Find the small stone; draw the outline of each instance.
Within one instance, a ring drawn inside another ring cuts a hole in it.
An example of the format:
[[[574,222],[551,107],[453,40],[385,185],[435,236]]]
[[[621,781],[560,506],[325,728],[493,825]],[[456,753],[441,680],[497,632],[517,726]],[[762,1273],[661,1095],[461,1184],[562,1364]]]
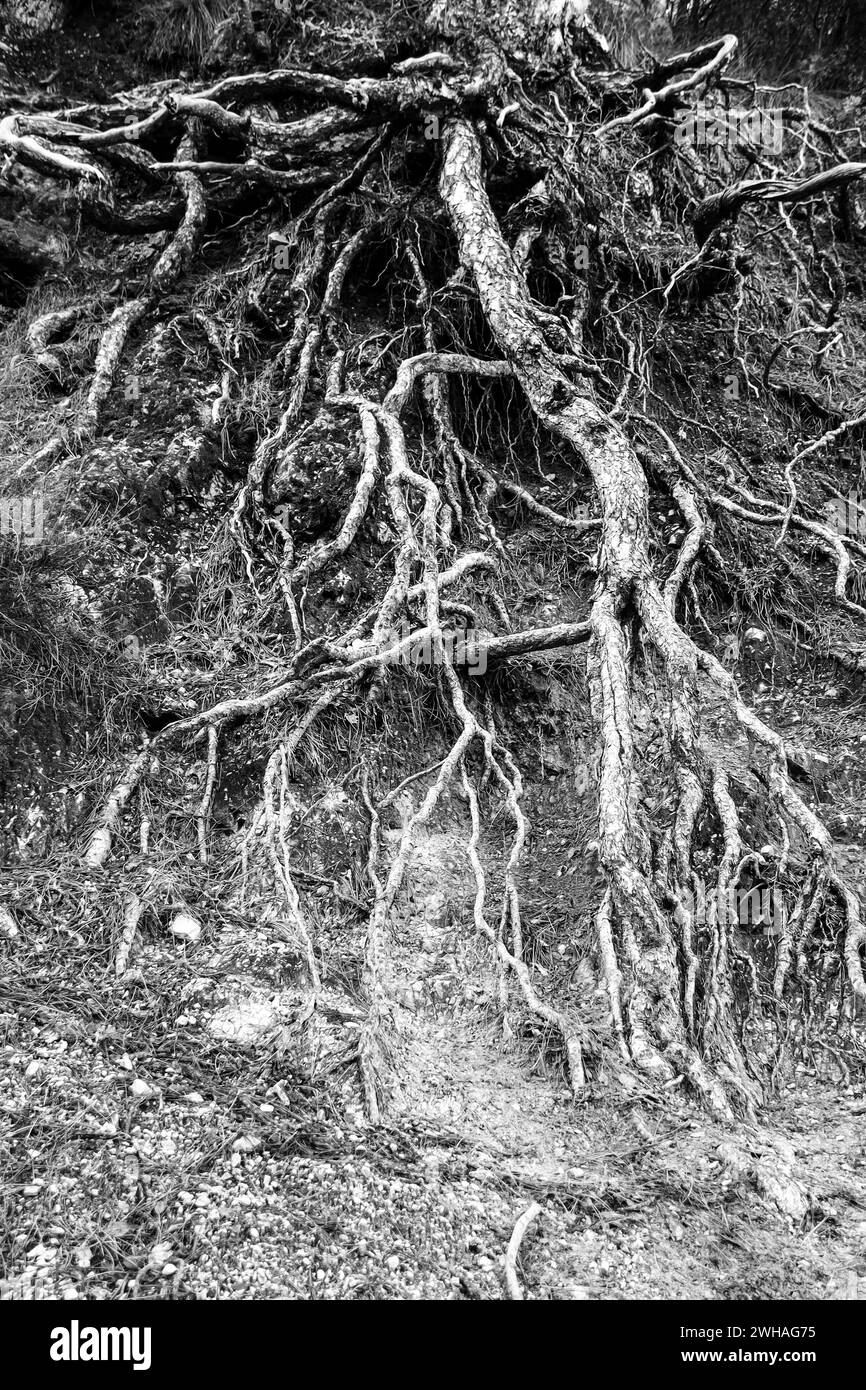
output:
[[[209,1031],[222,1040],[244,1045],[254,1044],[277,1025],[280,1016],[277,1003],[262,990],[258,990],[223,1007],[210,1018],[208,1025]]]
[[[172,1276],[177,1273],[177,1266],[171,1263],[167,1263],[162,1267],[161,1276],[167,1278]]]
[[[130,1093],[137,1099],[142,1101],[153,1098],[156,1093],[152,1087],[141,1078],[136,1078],[132,1083],[130,1089]]]
[[[9,939],[13,939],[19,934],[19,930],[11,913],[4,907],[0,907],[0,932]]]
[[[237,1153],[250,1153],[260,1149],[262,1145],[262,1141],[260,1137],[255,1135],[241,1135],[232,1142],[232,1150]]]
[[[387,1267],[392,1271],[396,1271],[400,1265],[400,1258],[396,1255],[390,1255],[385,1262]]]
[[[169,927],[169,932],[177,939],[187,943],[193,943],[200,938],[202,930],[201,922],[187,913],[180,912],[175,915]]]

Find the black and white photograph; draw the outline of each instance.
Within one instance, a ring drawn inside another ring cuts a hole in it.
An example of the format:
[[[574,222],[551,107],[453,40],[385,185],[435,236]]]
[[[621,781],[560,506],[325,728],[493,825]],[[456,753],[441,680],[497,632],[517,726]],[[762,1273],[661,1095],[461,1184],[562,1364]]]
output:
[[[713,1362],[810,1363],[818,1373],[862,1325],[845,1305],[866,1291],[866,0],[0,0],[0,1296],[3,1339],[44,1305],[27,1364],[61,1379],[99,1361],[163,1376],[169,1336],[192,1375],[200,1305],[232,1305],[208,1320],[227,1344],[274,1302],[574,1302],[607,1304],[570,1324],[582,1340],[622,1343],[623,1368],[650,1370],[626,1304],[658,1307],[656,1370]]]

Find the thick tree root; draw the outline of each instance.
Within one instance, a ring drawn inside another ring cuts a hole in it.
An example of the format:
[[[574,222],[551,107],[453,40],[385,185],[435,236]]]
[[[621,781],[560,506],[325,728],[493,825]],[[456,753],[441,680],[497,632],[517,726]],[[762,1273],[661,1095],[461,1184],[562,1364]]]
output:
[[[511,363],[538,418],[553,433],[568,442],[588,465],[602,502],[603,526],[598,589],[592,612],[593,635],[588,670],[601,743],[599,778],[599,854],[611,886],[611,908],[619,924],[625,970],[629,975],[628,1046],[635,1063],[666,1080],[683,1070],[716,1110],[729,1112],[723,1089],[705,1067],[689,1037],[681,1006],[676,941],[650,886],[649,835],[641,820],[624,613],[637,613],[645,636],[660,658],[666,684],[671,749],[680,766],[684,797],[693,798],[696,782],[712,786],[728,843],[719,871],[719,899],[724,900],[739,847],[735,813],[722,776],[708,761],[699,739],[698,665],[711,673],[730,701],[735,715],[773,754],[773,789],[778,801],[824,855],[830,852],[829,837],[790,786],[781,742],[743,706],[728,675],[716,660],[700,652],[678,626],[672,612],[677,586],[700,537],[696,517],[665,603],[652,571],[648,553],[647,486],[639,461],[624,434],[589,397],[579,394],[562,372],[537,323],[522,276],[501,235],[484,188],[480,144],[468,121],[451,121],[446,125],[440,191],[453,221],[462,262],[473,275],[485,315],[499,347]],[[752,1090],[728,1022],[727,985],[711,985],[702,1050],[749,1103]],[[716,922],[716,981],[727,981],[730,923]],[[616,997],[617,980],[607,959],[608,990]],[[688,987],[686,1015],[693,1010]]]

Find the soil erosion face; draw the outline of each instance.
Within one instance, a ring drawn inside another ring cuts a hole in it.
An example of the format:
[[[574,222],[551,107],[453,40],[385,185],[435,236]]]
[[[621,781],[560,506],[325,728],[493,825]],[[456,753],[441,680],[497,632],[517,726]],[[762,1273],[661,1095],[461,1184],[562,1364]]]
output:
[[[563,1216],[609,1126],[624,1173],[657,1142],[641,1107],[654,1106],[721,1204],[734,1184],[772,1221],[815,1222],[832,1184],[802,1168],[808,1125],[785,1112],[796,1146],[763,1129],[748,1148],[719,1126],[756,1118],[791,1077],[829,1070],[850,1089],[862,1083],[865,931],[858,890],[863,788],[844,773],[862,754],[863,545],[856,490],[863,435],[862,135],[846,113],[798,98],[742,134],[738,39],[715,36],[653,64],[620,65],[578,5],[504,0],[470,24],[459,4],[437,4],[427,26],[378,4],[344,32],[275,14],[258,30],[248,7],[196,43],[186,31],[158,80],[147,65],[110,98],[53,61],[52,36],[10,49],[14,95],[0,126],[4,324],[2,626],[8,874],[0,922],[16,997],[39,1029],[108,1046],[104,1071],[77,1051],[68,1076],[97,1086],[109,1127],[134,1108],[154,1158],[227,1138],[226,1181],[263,1182],[287,1153],[335,1167],[363,1147],[372,1183],[386,1122],[415,1137],[407,1171],[457,1183],[463,1220],[474,1174],[447,1155],[464,1145],[481,1171],[494,1154],[513,1191],[560,1194],[544,1289],[597,1287],[554,1257],[576,1230]],[[15,1032],[14,1051],[34,1085],[49,1057]],[[148,1110],[160,1097],[179,1107],[166,1134]],[[687,1130],[695,1099],[711,1117],[703,1140]],[[245,1065],[242,1132],[226,1135]],[[483,1276],[515,1284],[484,1247]]]

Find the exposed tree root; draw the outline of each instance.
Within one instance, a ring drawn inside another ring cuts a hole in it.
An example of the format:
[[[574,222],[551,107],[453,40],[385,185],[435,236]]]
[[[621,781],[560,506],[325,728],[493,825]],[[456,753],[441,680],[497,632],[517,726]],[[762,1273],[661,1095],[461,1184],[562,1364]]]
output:
[[[89,839],[84,856],[84,863],[89,868],[103,868],[111,851],[113,837],[119,826],[124,809],[140,782],[150,755],[149,749],[144,748],[130,763],[121,781],[115,786],[99,816],[97,825]]]
[[[707,196],[707,174],[694,152],[683,153],[669,205],[692,201],[698,252],[651,270],[628,239],[642,198],[648,226],[659,227],[664,150],[643,184],[631,146],[722,78],[737,45],[731,34],[637,75],[578,69],[572,42],[604,47],[580,5],[549,0],[534,6],[526,31],[559,75],[523,79],[485,36],[405,59],[387,77],[341,76],[286,67],[223,78],[202,91],[172,90],[156,99],[5,118],[0,133],[8,158],[47,176],[74,180],[81,208],[129,233],[154,219],[171,229],[151,269],[109,314],[73,437],[57,433],[24,466],[37,469],[96,440],[128,346],[195,264],[211,215],[227,207],[220,180],[239,182],[255,211],[275,198],[283,227],[241,268],[234,326],[207,299],[189,314],[220,366],[203,438],[229,437],[247,379],[264,382],[258,436],[240,456],[245,473],[226,528],[243,591],[239,604],[277,648],[266,679],[221,682],[192,712],[164,723],[119,778],[82,853],[87,869],[105,868],[131,797],[157,761],[207,737],[205,779],[192,819],[201,867],[211,868],[210,818],[231,726],[270,714],[259,807],[240,847],[242,908],[257,853],[310,980],[303,1016],[315,1063],[323,975],[290,846],[300,808],[289,772],[316,720],[361,694],[374,706],[395,666],[424,660],[447,710],[449,752],[423,775],[426,784],[386,865],[379,818],[397,791],[380,793],[366,754],[359,789],[370,824],[366,870],[373,896],[366,922],[363,977],[367,1006],[357,1052],[367,1116],[378,1123],[388,1107],[391,1005],[388,926],[419,833],[458,787],[469,810],[474,926],[494,951],[505,1035],[512,1031],[510,997],[561,1040],[573,1093],[604,1069],[581,1020],[543,996],[525,946],[518,885],[528,823],[508,716],[497,726],[485,666],[586,642],[587,683],[597,742],[598,857],[606,884],[595,911],[596,955],[617,1060],[668,1086],[683,1077],[719,1115],[754,1107],[760,1091],[744,1031],[737,981],[756,969],[740,950],[727,904],[768,860],[800,883],[783,921],[773,983],[777,1002],[808,981],[815,940],[831,907],[845,921],[841,952],[852,996],[866,1000],[860,903],[837,871],[829,834],[790,781],[784,741],[744,704],[730,672],[685,629],[690,604],[700,640],[713,637],[701,610],[700,560],[723,564],[712,535],[714,513],[778,531],[777,548],[806,535],[833,563],[835,600],[855,620],[866,612],[848,593],[852,559],[866,547],[806,514],[796,479],[801,463],[863,426],[866,417],[850,408],[818,439],[792,449],[778,498],[756,496],[730,467],[724,487],[689,465],[647,402],[661,402],[652,376],[668,319],[684,296],[733,295],[732,357],[748,384],[762,378],[748,357],[746,274],[733,246],[733,222],[746,205],[802,203],[859,178],[866,167],[849,160],[810,177],[753,179]],[[597,541],[592,602],[587,616],[519,629],[503,583],[509,562],[502,498],[565,548]],[[748,843],[741,789],[703,715],[708,703],[746,743],[783,851]],[[310,596],[375,533],[380,555],[367,597],[325,625]],[[352,276],[366,277],[382,255],[407,322],[362,331],[343,301]],[[335,452],[336,503],[327,526],[310,529],[294,483],[325,441],[344,444],[355,430],[357,447]],[[575,131],[600,137],[595,153],[613,169],[620,145],[627,153],[620,242],[597,211],[596,173]],[[497,924],[488,920],[488,871],[480,854],[487,795],[506,816],[510,837]],[[533,430],[577,486],[555,507],[514,462]],[[655,558],[648,475],[664,480],[686,533],[664,577]],[[27,348],[45,373],[62,375],[52,343],[90,308],[78,303],[36,319]],[[810,328],[791,331],[826,358],[839,305],[810,298]],[[123,974],[147,894],[128,893],[115,969]],[[265,371],[238,344],[254,323],[279,340]],[[521,193],[501,219],[491,170],[495,158],[510,167]],[[117,208],[118,174],[149,187],[154,203]],[[438,161],[438,192],[405,180],[410,158]],[[539,1210],[531,1207],[515,1228],[505,1269],[513,1298],[520,1241]],[[805,281],[808,277],[790,218],[779,235]],[[634,441],[648,425],[663,441],[664,462]],[[654,780],[669,799],[664,825],[652,816]],[[645,291],[661,306],[653,326],[635,308]],[[574,266],[574,250],[592,245],[599,269]],[[457,33],[447,4],[436,9],[442,34]],[[589,483],[593,510],[568,511]],[[764,387],[781,352],[769,347]],[[489,406],[517,391],[519,406]],[[558,285],[542,304],[538,285]],[[521,439],[511,446],[512,409]]]
[[[636,1063],[670,1080],[676,1067],[686,1072],[715,1108],[727,1112],[728,1102],[689,1041],[681,1012],[675,938],[651,891],[649,879],[649,835],[640,822],[626,638],[621,615],[635,611],[666,672],[670,746],[687,779],[684,795],[692,795],[690,779],[710,780],[729,844],[718,873],[719,900],[725,902],[734,855],[739,850],[735,811],[718,768],[713,768],[699,742],[697,675],[699,663],[713,674],[730,698],[737,718],[775,752],[772,774],[778,799],[824,855],[829,853],[829,839],[789,784],[781,742],[741,704],[729,676],[714,658],[700,652],[676,624],[671,609],[680,575],[700,542],[696,514],[666,604],[654,578],[647,550],[647,488],[641,467],[625,435],[589,397],[579,395],[564,375],[537,325],[525,284],[498,228],[483,185],[480,144],[469,123],[454,121],[447,123],[440,189],[454,224],[463,263],[472,272],[487,319],[501,349],[508,357],[539,420],[576,449],[591,471],[602,501],[603,525],[599,587],[593,607],[589,674],[602,746],[599,782],[600,856],[611,883],[612,906],[620,925],[624,957],[629,974],[629,1047]],[[744,1065],[729,1027],[718,1033],[718,1014],[724,1003],[711,983],[702,1043],[705,1056],[715,1053],[727,1076],[748,1097]],[[716,923],[716,973],[726,976],[731,924]]]
[[[505,1262],[505,1273],[506,1285],[511,1300],[523,1301],[523,1294],[517,1274],[516,1265],[522,1243],[530,1227],[541,1213],[542,1209],[538,1203],[533,1202],[521,1216],[516,1224],[507,1248]]]

